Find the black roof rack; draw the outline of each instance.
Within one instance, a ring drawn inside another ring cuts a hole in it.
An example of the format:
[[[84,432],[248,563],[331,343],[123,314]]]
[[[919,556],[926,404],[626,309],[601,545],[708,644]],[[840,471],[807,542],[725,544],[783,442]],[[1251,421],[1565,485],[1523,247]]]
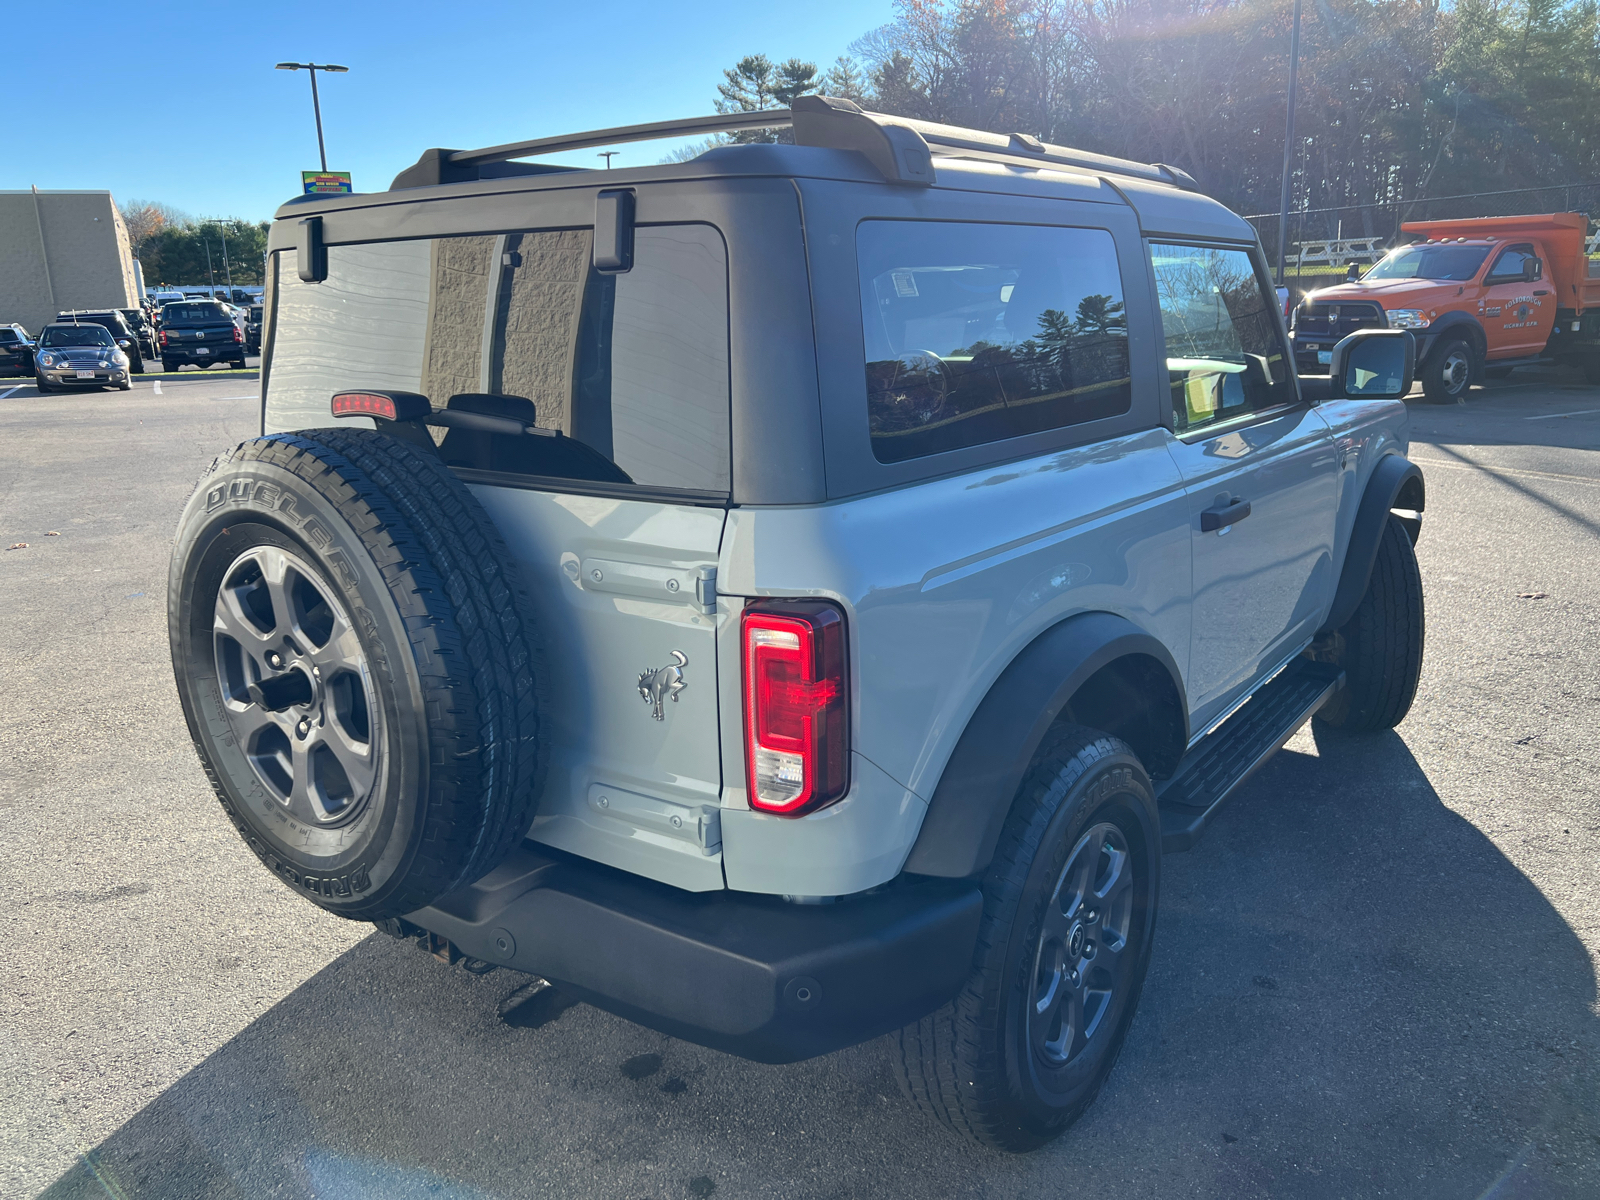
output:
[[[797,99],[792,108],[712,115],[555,136],[471,150],[430,149],[396,177],[389,190],[565,169],[510,161],[522,157],[637,141],[791,126],[798,145],[854,150],[863,153],[889,182],[917,186],[934,183],[933,154],[1030,166],[1053,165],[1138,178],[1197,191],[1195,181],[1182,170],[1161,164],[1146,164],[1048,144],[1023,133],[1002,135],[865,111],[850,100],[814,95]]]

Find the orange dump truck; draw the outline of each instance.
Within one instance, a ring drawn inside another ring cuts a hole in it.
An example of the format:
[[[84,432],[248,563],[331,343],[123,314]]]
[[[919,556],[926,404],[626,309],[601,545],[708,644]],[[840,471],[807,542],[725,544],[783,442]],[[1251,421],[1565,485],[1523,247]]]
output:
[[[1600,383],[1600,260],[1586,257],[1587,216],[1575,213],[1404,223],[1401,230],[1411,243],[1397,247],[1358,280],[1310,293],[1293,314],[1291,334],[1300,373],[1326,372],[1332,345],[1357,328],[1408,328],[1417,336],[1418,376],[1430,400],[1455,400],[1481,377],[1500,377],[1522,363],[1561,361],[1582,367],[1589,382]]]

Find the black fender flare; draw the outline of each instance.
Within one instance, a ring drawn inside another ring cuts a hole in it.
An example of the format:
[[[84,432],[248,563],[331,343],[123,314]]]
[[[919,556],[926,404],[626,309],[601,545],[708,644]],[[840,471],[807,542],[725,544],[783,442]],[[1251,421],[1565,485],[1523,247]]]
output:
[[[1339,628],[1349,620],[1366,591],[1384,529],[1392,509],[1401,508],[1419,516],[1402,518],[1414,545],[1420,534],[1420,516],[1425,504],[1425,484],[1421,469],[1397,451],[1385,455],[1373,469],[1358,508],[1339,581],[1329,614],[1320,632],[1327,632]]]
[[[1487,335],[1480,322],[1474,315],[1464,312],[1457,311],[1444,314],[1425,331],[1430,335],[1430,352],[1450,338],[1462,337],[1466,339],[1481,362],[1487,354]]]
[[[907,873],[957,878],[972,876],[989,864],[1018,787],[1047,731],[1084,682],[1115,660],[1133,655],[1153,658],[1170,675],[1182,710],[1182,743],[1190,736],[1182,675],[1166,646],[1127,619],[1104,611],[1074,615],[1047,629],[1021,650],[995,681],[970,718],[944,770],[904,869]]]

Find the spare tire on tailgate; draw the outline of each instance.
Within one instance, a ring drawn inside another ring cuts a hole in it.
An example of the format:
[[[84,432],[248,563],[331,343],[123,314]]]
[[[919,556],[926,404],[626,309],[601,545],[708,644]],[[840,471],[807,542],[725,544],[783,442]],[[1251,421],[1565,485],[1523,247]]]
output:
[[[169,629],[177,684],[191,736],[217,796],[241,836],[274,874],[313,903],[351,919],[380,920],[415,910],[492,869],[528,830],[541,764],[535,628],[525,591],[506,546],[482,507],[433,452],[376,431],[328,430],[268,436],[241,444],[212,464],[179,520],[169,580]]]

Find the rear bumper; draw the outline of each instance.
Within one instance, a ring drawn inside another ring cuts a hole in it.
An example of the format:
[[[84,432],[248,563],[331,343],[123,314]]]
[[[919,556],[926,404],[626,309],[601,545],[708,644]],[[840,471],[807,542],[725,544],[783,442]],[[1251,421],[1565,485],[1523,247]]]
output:
[[[903,876],[876,893],[827,905],[794,905],[777,897],[734,892],[689,893],[595,863],[525,844],[494,872],[428,908],[409,914],[408,922],[448,939],[469,956],[542,976],[579,998],[673,1036],[762,1062],[795,1062],[867,1040],[915,1020],[953,997],[969,974],[982,908],[981,891],[970,881]]]
[[[159,357],[174,362],[188,362],[206,364],[222,361],[230,361],[245,354],[245,348],[242,344],[229,342],[225,343],[220,342],[201,353],[196,348],[168,346],[161,347]]]

